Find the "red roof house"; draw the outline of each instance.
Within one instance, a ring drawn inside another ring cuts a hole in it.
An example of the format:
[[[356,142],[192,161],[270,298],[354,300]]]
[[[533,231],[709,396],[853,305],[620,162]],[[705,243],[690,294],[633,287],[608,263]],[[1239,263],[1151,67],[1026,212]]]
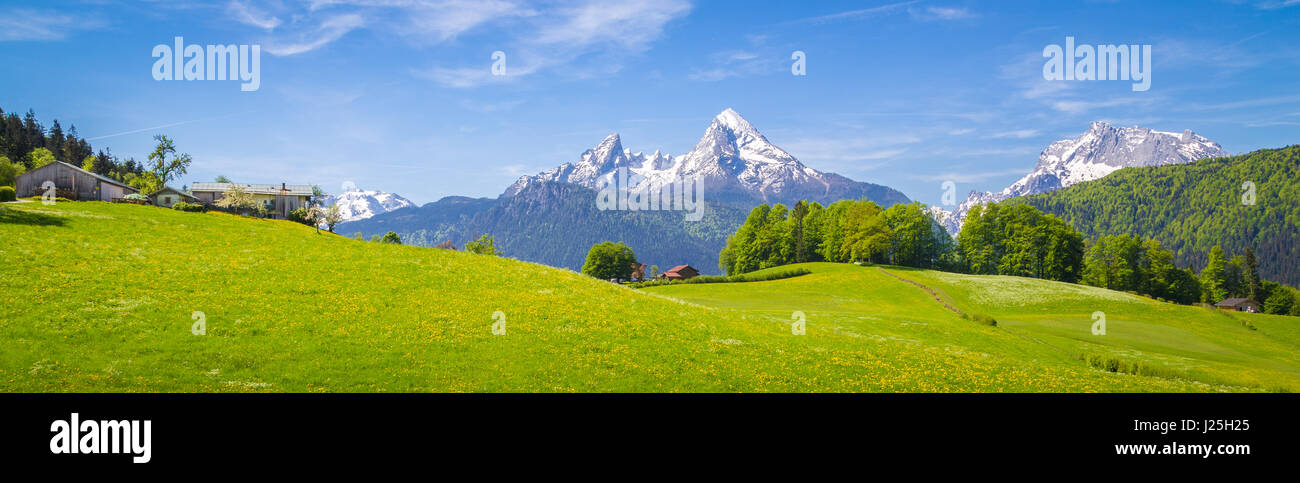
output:
[[[688,265],[680,265],[674,267],[671,269],[664,272],[660,277],[663,278],[673,280],[671,279],[682,280],[689,279],[699,275],[699,271]]]

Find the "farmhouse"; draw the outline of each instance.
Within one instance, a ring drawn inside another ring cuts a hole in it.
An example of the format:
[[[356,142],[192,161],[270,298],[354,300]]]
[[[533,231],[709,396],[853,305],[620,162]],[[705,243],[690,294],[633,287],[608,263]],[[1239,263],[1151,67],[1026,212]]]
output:
[[[148,196],[155,206],[164,207],[169,207],[178,202],[199,203],[199,199],[185,192],[166,186],[164,188]]]
[[[310,199],[313,195],[313,187],[309,185],[288,185],[284,183],[278,186],[271,184],[250,184],[232,183],[200,182],[192,184],[190,192],[201,202],[210,206],[222,198],[227,191],[236,186],[240,187],[252,197],[253,201],[264,205],[274,218],[283,219],[288,217],[289,213],[299,208],[309,205]]]
[[[1260,312],[1260,307],[1258,303],[1248,298],[1229,298],[1215,304],[1216,308],[1223,310],[1236,311],[1255,313]]]
[[[53,195],[71,200],[88,201],[112,201],[137,192],[137,190],[121,182],[82,169],[73,165],[60,161],[56,161],[17,176],[15,194],[20,197],[43,196],[51,185],[54,189]]]
[[[665,279],[674,280],[683,280],[692,278],[699,275],[699,271],[688,265],[679,265],[663,273],[660,277]]]

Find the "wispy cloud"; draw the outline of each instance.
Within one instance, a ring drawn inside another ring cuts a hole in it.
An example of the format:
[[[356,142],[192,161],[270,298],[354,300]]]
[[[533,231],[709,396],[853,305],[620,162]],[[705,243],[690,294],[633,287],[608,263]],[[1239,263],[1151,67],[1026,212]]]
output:
[[[100,18],[86,15],[75,15],[47,10],[14,7],[0,10],[0,41],[50,41],[61,40],[78,31],[93,30],[107,26],[107,22]]]
[[[279,39],[270,41],[266,49],[270,54],[278,56],[286,56],[300,54],[314,50],[337,40],[353,30],[362,27],[365,23],[362,16],[354,14],[344,14],[327,18],[315,28],[309,31],[300,33],[291,40]]]
[[[910,145],[922,142],[921,138],[911,134],[899,134],[893,135],[851,136],[840,138],[813,137],[799,139],[782,145],[788,152],[805,163],[811,162],[838,171],[853,171],[860,172],[888,165],[887,161],[872,163],[868,161],[893,160],[908,153]]]
[[[233,0],[228,9],[231,17],[241,23],[277,32],[266,40],[268,53],[283,56],[300,54],[325,47],[355,30],[365,29],[378,35],[395,36],[421,48],[445,43],[481,31],[491,31],[496,45],[509,56],[505,76],[493,76],[489,59],[471,66],[442,63],[430,66],[410,66],[412,74],[448,87],[464,88],[507,81],[585,59],[603,73],[617,71],[626,57],[646,51],[652,43],[661,37],[668,23],[689,13],[692,5],[685,0],[634,0],[619,2],[596,0],[574,0],[558,3],[538,3],[510,0],[450,0],[437,2],[418,0],[315,0],[302,7],[281,6],[279,10],[268,11],[256,10],[239,0]],[[577,69],[568,69],[565,74],[581,76]]]
[[[1015,130],[995,133],[986,137],[992,139],[1024,139],[1033,137],[1038,135],[1039,131],[1035,129],[1023,129],[1019,130]]]
[[[1269,10],[1277,9],[1300,5],[1300,0],[1264,0],[1256,3],[1256,7],[1260,9]]]
[[[274,29],[282,23],[279,18],[269,14],[262,10],[244,3],[237,0],[232,0],[227,7],[228,13],[238,21],[242,23],[260,28],[269,31]]]
[[[115,137],[146,132],[155,131],[167,128],[204,121],[217,120],[250,113],[251,111],[243,111],[217,116],[186,120],[142,128],[85,138],[88,141],[93,141]]]
[[[711,55],[713,67],[702,69],[697,69],[688,74],[688,79],[700,81],[718,81],[733,77],[742,77],[779,72],[783,70],[789,54],[780,55],[768,49],[762,54],[751,50],[734,50],[717,52]]]
[[[924,9],[909,9],[910,15],[916,19],[926,21],[947,21],[964,20],[974,18],[976,15],[967,8],[949,7],[936,7],[932,6]]]
[[[1230,110],[1237,109],[1300,103],[1300,95],[1291,95],[1289,96],[1278,96],[1207,104],[1191,104],[1186,106],[1189,110],[1207,111]]]
[[[486,113],[511,110],[523,104],[525,100],[507,100],[496,102],[485,102],[475,101],[468,99],[462,99],[460,102],[461,107],[472,111]]]
[[[1022,168],[1014,168],[1012,169],[968,172],[945,171],[928,174],[913,174],[908,176],[912,179],[927,181],[951,181],[959,183],[977,183],[993,179],[1016,175],[1022,175],[1027,171]]]
[[[859,9],[818,16],[800,19],[795,21],[797,23],[823,23],[836,21],[853,20],[858,20],[888,14],[900,12],[906,7],[919,2],[919,0],[912,0],[863,9]]]

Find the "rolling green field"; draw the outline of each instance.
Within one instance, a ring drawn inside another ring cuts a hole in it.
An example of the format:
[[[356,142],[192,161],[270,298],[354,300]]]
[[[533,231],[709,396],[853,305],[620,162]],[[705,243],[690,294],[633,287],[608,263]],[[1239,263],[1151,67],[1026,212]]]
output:
[[[1271,391],[1300,389],[1299,318],[1230,314],[1165,304],[1107,290],[1011,277],[970,276],[888,267],[805,263],[811,275],[764,282],[672,285],[635,290],[546,266],[461,252],[363,242],[313,230],[295,223],[94,202],[0,204],[0,389],[5,392],[338,391],[962,391]],[[954,307],[997,317],[996,327],[958,317],[922,289],[891,277],[886,271],[930,286]],[[1081,359],[1092,354],[1142,364],[1141,375],[1107,372]],[[1091,313],[1100,309],[1108,315],[1108,335],[1091,336]],[[807,333],[792,335],[794,312],[803,312]],[[203,312],[207,335],[193,335],[194,312]],[[495,311],[504,314],[505,334],[492,335]]]

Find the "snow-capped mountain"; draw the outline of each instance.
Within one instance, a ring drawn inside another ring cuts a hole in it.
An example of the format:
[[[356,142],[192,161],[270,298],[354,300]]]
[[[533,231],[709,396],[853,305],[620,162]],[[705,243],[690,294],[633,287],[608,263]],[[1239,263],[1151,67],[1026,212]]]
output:
[[[732,109],[726,109],[715,117],[693,150],[676,157],[658,151],[648,154],[625,149],[617,132],[608,136],[595,147],[583,153],[579,161],[562,165],[534,176],[523,176],[506,190],[503,196],[513,196],[532,183],[542,181],[565,182],[597,189],[602,178],[608,179],[616,174],[619,168],[626,168],[630,175],[642,178],[631,191],[658,190],[679,180],[691,179],[702,184],[706,199],[714,201],[734,201],[789,204],[801,199],[814,200],[825,203],[843,199],[869,198],[885,206],[909,200],[901,193],[888,187],[855,181],[833,173],[824,173],[805,166],[792,155],[773,144],[753,126]]]
[[[338,204],[343,217],[342,221],[345,222],[366,219],[381,214],[403,208],[415,206],[413,202],[396,194],[373,190],[362,190],[354,188],[340,194],[327,197],[323,206]]]
[[[967,212],[976,205],[1001,201],[1008,198],[1052,191],[1083,182],[1101,178],[1121,168],[1165,165],[1186,163],[1204,158],[1230,155],[1217,143],[1187,130],[1180,133],[1156,131],[1138,126],[1121,128],[1103,122],[1093,122],[1088,130],[1076,138],[1056,141],[1041,153],[1037,164],[1031,172],[999,192],[970,192],[967,198],[952,211],[930,207],[937,221],[954,235],[959,231]]]

